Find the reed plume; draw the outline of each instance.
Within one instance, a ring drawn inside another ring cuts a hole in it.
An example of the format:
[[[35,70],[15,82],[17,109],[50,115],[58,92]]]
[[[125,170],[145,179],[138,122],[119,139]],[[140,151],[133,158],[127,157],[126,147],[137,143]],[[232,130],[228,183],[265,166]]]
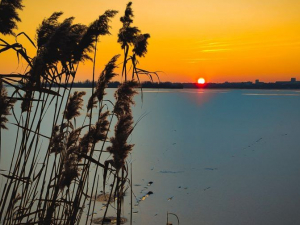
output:
[[[63,157],[63,168],[60,179],[59,183],[59,187],[62,189],[66,188],[64,187],[69,187],[72,181],[74,180],[80,175],[78,165],[80,159],[78,156],[78,151],[79,147],[76,143],[78,138],[78,134],[80,133],[80,130],[76,130],[72,132],[71,133],[68,138],[67,149],[67,150]],[[77,138],[76,140],[74,139]]]
[[[80,139],[79,152],[80,157],[82,157],[82,155],[87,155],[89,152],[92,146],[96,144],[97,142],[101,141],[105,141],[107,132],[108,132],[109,128],[108,129],[109,123],[107,119],[107,118],[109,114],[109,111],[108,111],[104,113],[100,113],[98,120],[94,126],[93,124],[90,128],[82,138]]]
[[[79,176],[79,172],[78,165],[80,158],[78,157],[79,147],[77,143],[82,129],[82,127],[74,130],[74,128],[67,136],[66,132],[63,132],[63,127],[69,127],[66,125],[60,128],[57,125],[53,131],[52,139],[50,142],[50,149],[51,153],[59,154],[60,152],[63,162],[63,168],[60,177],[59,184],[60,190],[70,186],[72,181]],[[66,137],[67,141],[65,143],[64,141]]]
[[[52,137],[49,144],[49,149],[50,153],[55,153],[57,154],[62,152],[64,148],[63,139],[64,141],[64,135],[62,131],[61,133],[59,126],[55,126],[52,132]]]
[[[140,31],[137,27],[131,26],[134,17],[132,7],[131,9],[132,3],[133,2],[129,2],[126,7],[124,14],[124,16],[120,18],[121,24],[122,22],[122,27],[119,31],[118,37],[118,41],[121,45],[121,47],[124,51],[124,59],[122,71],[122,76],[125,76],[125,83],[127,80],[127,68],[128,54],[130,45],[134,44],[134,41],[136,37]]]
[[[0,129],[7,129],[6,125],[5,125],[8,121],[7,116],[10,115],[10,110],[13,106],[15,102],[15,100],[14,99],[10,99],[7,97],[7,93],[6,89],[3,84],[2,80],[0,78],[0,124],[1,128]]]
[[[111,19],[112,18],[116,15],[117,11],[113,10],[107,10],[103,15],[99,16],[99,18],[92,23],[86,28],[84,33],[81,39],[78,44],[74,50],[74,60],[77,61],[92,60],[90,56],[88,54],[93,51],[94,44],[97,40],[98,36],[110,34],[110,26],[108,25]]]
[[[31,111],[32,103],[30,99],[31,99],[32,93],[31,91],[28,91],[24,94],[23,99],[23,100],[21,104],[21,111],[23,112],[27,112]]]
[[[74,118],[80,115],[80,110],[81,110],[83,105],[83,101],[82,96],[84,96],[86,93],[82,91],[82,92],[75,91],[73,95],[71,95],[68,101],[68,103],[65,110],[64,114],[64,118],[68,120],[69,121],[73,118]]]
[[[106,113],[101,113],[98,120],[94,126],[92,127],[93,135],[93,140],[95,144],[100,141],[105,141],[108,130],[109,123],[107,119],[108,115],[109,115],[109,111],[104,112]]]
[[[118,41],[121,45],[122,49],[124,49],[129,46],[127,45],[134,44],[134,40],[136,36],[140,31],[137,27],[132,27],[131,25],[133,21],[134,14],[131,6],[132,6],[132,2],[129,2],[126,7],[124,14],[125,15],[121,17],[120,20],[122,23],[122,27],[119,31],[118,37]]]
[[[132,51],[137,55],[140,57],[144,57],[147,52],[148,40],[150,38],[150,34],[140,34],[135,38],[134,43],[134,47]]]
[[[134,88],[135,88],[139,85],[134,81],[127,81],[129,82],[124,82],[118,89],[115,94],[116,102],[114,110],[114,113],[119,117],[123,115],[131,114],[131,105],[134,105],[135,103],[133,100],[134,95],[138,93],[137,92]]]
[[[132,61],[132,79],[136,77],[139,82],[140,80],[139,75],[142,74],[148,75],[152,81],[152,73],[145,70],[138,69],[137,66],[138,62],[136,56],[143,57],[147,54],[148,41],[149,37],[150,39],[150,34],[147,33],[143,34],[141,32],[136,26],[132,26],[133,20],[134,15],[131,7],[133,2],[128,2],[124,15],[124,16],[120,18],[121,24],[122,22],[122,27],[119,31],[118,37],[118,41],[121,45],[121,47],[124,51],[124,58],[122,72],[122,76],[125,76],[125,83],[127,80],[127,65],[128,61]],[[129,50],[131,46],[133,47],[132,51],[133,55],[129,56]]]
[[[121,115],[115,127],[115,136],[110,139],[111,144],[113,145],[107,148],[107,149],[113,156],[114,161],[114,165],[117,170],[119,170],[125,165],[125,161],[129,153],[133,148],[135,144],[127,144],[127,140],[133,129],[133,118],[130,113],[126,115]]]
[[[39,54],[42,58],[45,63],[50,65],[56,63],[60,61],[63,66],[66,66],[66,64],[71,62],[74,63],[74,50],[77,46],[79,41],[80,41],[85,30],[86,26],[79,24],[73,24],[74,17],[66,18],[62,23],[58,23],[57,20],[62,13],[56,13],[44,21],[38,30],[38,40]]]
[[[96,108],[97,106],[98,101],[97,100],[96,95],[95,93],[91,95],[88,101],[87,108],[87,112],[89,112],[92,108]],[[90,115],[91,114],[87,114],[88,118]]]
[[[79,172],[78,168],[76,155],[72,154],[67,154],[67,155],[64,160],[64,164],[63,169],[60,175],[59,185],[60,189],[63,189],[70,186],[73,180],[74,180],[79,176]]]
[[[87,108],[89,112],[92,109],[90,108],[96,107],[97,101],[100,102],[102,101],[104,96],[106,95],[105,90],[105,88],[107,88],[109,82],[117,75],[114,71],[117,66],[116,67],[116,62],[120,55],[115,55],[106,65],[104,69],[101,73],[96,84],[96,89],[95,93],[91,96],[88,102]]]
[[[117,99],[115,106],[114,111],[118,118],[118,121],[115,127],[115,135],[110,140],[112,144],[107,149],[113,156],[114,161],[114,165],[117,170],[121,169],[124,165],[129,152],[131,151],[134,145],[132,144],[127,144],[127,140],[133,129],[133,120],[131,108],[131,105],[134,104],[133,97],[137,93],[134,89],[138,84],[134,81],[130,81],[124,83],[120,86],[115,94],[115,98]]]
[[[105,88],[106,88],[108,84],[111,80],[113,78],[117,75],[114,71],[117,66],[116,67],[116,62],[120,55],[117,55],[113,57],[105,67],[98,79],[96,88],[96,92],[95,92],[99,102],[101,102],[106,94],[105,92]]]
[[[80,128],[78,128],[74,130],[72,130],[68,136],[66,145],[67,149],[71,148],[73,145],[73,147],[76,146],[77,142],[78,142],[78,138],[80,135],[82,128],[81,126]]]
[[[50,40],[51,36],[55,31],[59,25],[58,18],[64,13],[62,12],[55,12],[48,18],[43,20],[41,24],[37,29],[36,34],[37,40],[37,44],[38,48],[40,48],[46,45],[46,43]]]
[[[0,3],[0,33],[7,35],[7,34],[12,35],[14,34],[13,29],[17,29],[17,25],[16,23],[21,21],[21,20],[17,12],[17,10],[21,10],[23,9],[22,0],[2,0]]]
[[[92,128],[91,130],[90,128],[90,131],[85,134],[84,135],[80,140],[80,144],[79,153],[83,155],[87,155],[88,151],[89,152],[92,145],[93,141],[91,133]]]

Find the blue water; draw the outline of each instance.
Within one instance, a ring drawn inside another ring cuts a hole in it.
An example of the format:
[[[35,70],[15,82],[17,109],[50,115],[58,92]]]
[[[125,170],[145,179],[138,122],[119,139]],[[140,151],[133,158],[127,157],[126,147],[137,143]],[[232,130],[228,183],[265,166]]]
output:
[[[174,213],[180,218],[180,224],[231,225],[293,225],[300,224],[300,106],[300,92],[292,90],[285,91],[267,90],[161,90],[145,89],[143,95],[143,102],[140,96],[136,96],[136,105],[133,110],[135,120],[142,119],[137,125],[129,141],[135,144],[134,150],[128,159],[133,164],[133,176],[134,192],[137,199],[142,198],[149,190],[154,193],[134,207],[134,224],[166,224],[167,212]],[[13,137],[16,128],[9,124],[9,130],[4,132],[4,151],[1,156],[8,159],[11,155],[11,146],[14,141]],[[124,216],[129,218],[129,196],[126,196],[124,206]],[[96,211],[94,217],[99,217],[104,213],[100,209],[101,204]],[[112,99],[114,89],[109,89],[107,98]],[[176,225],[176,218],[170,214],[169,221]],[[46,123],[42,129],[43,134],[49,134]],[[1,169],[6,168],[8,164],[1,159]],[[150,181],[154,182],[151,186],[147,185]],[[90,88],[84,90],[90,93]],[[53,109],[49,109],[50,116]],[[105,159],[110,156],[105,155]]]

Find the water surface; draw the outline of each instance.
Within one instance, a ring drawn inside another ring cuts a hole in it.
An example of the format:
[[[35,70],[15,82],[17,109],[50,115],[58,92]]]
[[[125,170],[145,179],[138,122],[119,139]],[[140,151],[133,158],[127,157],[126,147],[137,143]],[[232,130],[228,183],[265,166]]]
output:
[[[134,150],[129,159],[133,166],[133,187],[136,199],[141,199],[151,190],[153,194],[134,206],[134,224],[165,224],[167,211],[178,215],[181,224],[229,225],[289,225],[300,224],[300,137],[300,92],[291,90],[203,90],[185,89],[181,90],[145,89],[143,95],[143,103],[140,96],[135,97],[136,105],[133,110],[135,121],[142,117],[128,141],[135,144]],[[16,128],[9,124],[9,131],[5,131],[1,164],[1,169],[9,165],[2,159],[11,157],[11,146]],[[124,206],[124,216],[129,218],[129,196],[126,196]],[[95,212],[94,217],[101,216],[100,204]],[[112,99],[114,90],[109,88],[107,98]],[[42,128],[43,134],[50,134],[45,123]],[[170,215],[170,220],[176,225],[176,219]],[[91,89],[83,89],[89,93]],[[49,109],[50,116],[53,109]],[[153,183],[148,187],[149,181]]]

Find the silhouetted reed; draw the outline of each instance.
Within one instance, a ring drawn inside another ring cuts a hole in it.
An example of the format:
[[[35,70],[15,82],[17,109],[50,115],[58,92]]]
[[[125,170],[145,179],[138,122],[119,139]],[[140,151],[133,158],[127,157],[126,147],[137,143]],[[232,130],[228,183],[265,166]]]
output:
[[[76,117],[78,117],[80,114],[80,110],[82,110],[83,102],[82,96],[83,96],[87,93],[85,92],[81,92],[75,91],[74,94],[70,95],[66,108],[64,112],[64,118],[68,120],[69,121]]]
[[[0,80],[0,121],[1,129],[7,129],[6,125],[5,125],[7,122],[8,121],[7,116],[10,115],[10,110],[13,106],[16,100],[8,98],[7,93],[7,91],[2,82],[2,80]]]
[[[129,82],[124,82],[118,89],[115,94],[115,98],[117,99],[114,110],[114,113],[119,117],[123,115],[126,115],[131,114],[131,105],[135,104],[134,103],[133,98],[136,93],[137,95],[137,91],[134,88],[138,87],[138,84],[134,81],[127,81]]]
[[[22,0],[1,0],[0,5],[0,33],[5,34],[3,35],[10,34],[14,34],[12,30],[17,28],[17,24],[16,23],[21,21],[17,12],[16,9],[22,10],[23,6],[22,5]]]
[[[88,26],[80,24],[74,24],[72,17],[59,21],[63,13],[55,12],[50,17],[43,20],[37,31],[37,38],[36,45],[24,32],[17,35],[25,35],[37,50],[36,56],[32,58],[28,56],[24,47],[19,43],[10,44],[0,38],[2,43],[0,53],[10,50],[14,51],[27,62],[28,66],[24,74],[9,74],[0,76],[0,82],[1,94],[0,99],[1,129],[7,129],[8,116],[16,101],[21,101],[21,109],[19,114],[12,110],[17,132],[11,161],[7,174],[3,175],[6,181],[1,190],[0,203],[0,224],[79,224],[83,217],[83,208],[89,200],[89,204],[85,221],[92,224],[93,216],[90,212],[95,209],[95,202],[92,197],[97,195],[100,177],[97,170],[102,169],[103,173],[102,181],[104,191],[108,180],[114,180],[110,189],[109,199],[117,200],[117,224],[121,224],[125,220],[121,218],[122,208],[121,204],[125,191],[125,186],[128,181],[127,156],[132,151],[134,144],[128,144],[127,140],[134,128],[134,123],[131,110],[138,85],[137,81],[139,74],[152,74],[137,68],[136,56],[143,57],[147,52],[149,34],[141,34],[137,27],[132,26],[133,13],[131,2],[127,4],[124,16],[120,18],[122,25],[118,37],[118,41],[124,51],[124,58],[121,75],[125,75],[125,80],[115,93],[116,102],[108,105],[104,98],[106,94],[105,90],[109,82],[117,75],[115,71],[119,55],[114,56],[106,65],[98,79],[94,90],[94,76],[97,45],[99,37],[110,34],[109,21],[116,15],[117,11],[111,10],[107,11]],[[72,86],[79,64],[84,61],[93,59],[93,88],[85,112],[89,119],[80,125],[76,124],[76,118],[83,113],[83,97],[86,92],[72,91]],[[16,28],[16,23],[19,19],[16,9],[22,9],[21,1],[16,0],[10,1],[2,0],[0,4],[0,33],[5,34],[13,34],[12,29]],[[50,137],[42,133],[41,126],[46,119],[49,123]],[[3,83],[15,89],[9,98]],[[128,79],[127,74],[131,71],[126,68],[128,63],[132,63],[132,80]],[[114,136],[110,137],[110,129],[114,119],[117,120],[114,130]],[[102,156],[103,152],[108,152],[110,156],[105,162]],[[54,113],[49,116],[47,112],[50,107],[54,107]],[[107,204],[102,223],[111,204]],[[97,113],[93,116],[93,110],[98,105]],[[42,143],[46,143],[47,149],[43,151]],[[3,10],[8,8],[11,10],[2,14]]]
[[[60,132],[59,126],[55,126],[53,130],[52,131],[51,139],[49,145],[49,149],[50,153],[57,153],[55,154],[61,153],[64,147],[63,144],[64,137],[64,133]]]
[[[96,89],[96,96],[99,102],[101,102],[106,94],[105,92],[105,88],[107,88],[108,83],[117,75],[114,71],[116,67],[116,62],[119,57],[119,55],[117,55],[113,57],[105,67],[98,79]]]
[[[96,84],[96,89],[95,93],[91,96],[88,102],[87,109],[89,111],[94,107],[96,107],[97,103],[102,101],[104,96],[106,95],[105,90],[105,88],[107,88],[109,82],[117,75],[114,71],[116,67],[116,62],[119,57],[119,55],[117,55],[113,57],[105,67],[101,74],[100,75],[98,80]]]
[[[150,37],[150,35],[148,34],[141,34],[137,36],[134,41],[134,45],[133,52],[140,57],[144,57],[147,52],[148,41],[147,41]]]
[[[1,155],[2,147],[1,149],[2,143],[2,139],[1,135],[2,129],[9,129],[6,127],[6,123],[8,122],[7,116],[11,115],[10,111],[14,104],[16,100],[8,98],[7,93],[7,91],[2,82],[2,80],[0,80],[0,161],[1,159]]]
[[[80,61],[88,59],[91,60],[91,57],[87,54],[93,51],[94,44],[97,40],[97,38],[101,35],[109,35],[110,33],[109,29],[110,29],[109,23],[111,18],[112,18],[116,15],[117,11],[113,10],[108,10],[96,20],[87,27],[83,36],[78,45],[74,50],[74,58],[76,61]]]
[[[122,71],[122,76],[125,76],[125,81],[127,81],[127,65],[129,49],[130,45],[134,44],[134,42],[135,38],[140,31],[137,27],[131,26],[133,22],[133,16],[134,18],[132,7],[131,9],[132,3],[133,2],[129,2],[126,7],[126,9],[123,17],[120,18],[120,22],[121,21],[123,26],[122,27],[119,31],[118,37],[118,41],[121,45],[121,47],[124,51],[124,61]]]

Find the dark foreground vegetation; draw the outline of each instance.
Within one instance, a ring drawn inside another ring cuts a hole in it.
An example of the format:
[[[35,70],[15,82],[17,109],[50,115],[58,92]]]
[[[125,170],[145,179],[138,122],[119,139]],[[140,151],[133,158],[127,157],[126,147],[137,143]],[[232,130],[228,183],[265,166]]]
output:
[[[134,104],[133,98],[136,93],[135,89],[139,84],[139,76],[145,75],[151,78],[157,74],[138,68],[138,58],[146,55],[149,34],[143,33],[133,25],[133,14],[131,2],[127,4],[125,12],[120,19],[121,25],[118,36],[118,41],[123,51],[122,56],[118,55],[112,57],[98,78],[95,78],[97,43],[105,35],[110,35],[110,19],[116,16],[117,11],[107,10],[88,26],[73,22],[73,17],[62,19],[63,12],[55,12],[43,21],[37,29],[35,42],[23,32],[17,34],[13,31],[20,20],[17,11],[23,9],[22,0],[0,0],[0,34],[5,35],[13,35],[16,39],[16,43],[8,43],[1,35],[0,42],[0,54],[4,54],[8,51],[14,51],[20,60],[27,62],[27,68],[24,73],[12,74],[0,74],[0,95],[1,130],[0,137],[8,122],[17,129],[11,148],[5,150],[13,152],[13,156],[10,160],[10,167],[1,171],[0,204],[0,224],[90,224],[94,222],[100,224],[113,222],[120,224],[126,221],[122,214],[122,202],[126,189],[131,199],[132,208],[132,184],[130,178],[130,166],[127,162],[127,157],[135,146],[126,142],[135,126],[130,107]],[[78,67],[84,60],[92,60],[94,65],[92,77],[92,92],[87,105],[83,104],[84,91],[72,91]],[[105,100],[105,90],[112,79],[117,76],[115,72],[117,60],[121,60],[123,81],[116,90],[114,102]],[[100,189],[115,203],[113,208],[110,200],[106,201],[102,216],[94,219],[95,199]],[[20,35],[25,35],[36,49],[36,55],[32,57],[27,55],[26,48],[17,40]],[[42,126],[46,119],[49,126],[49,136],[42,133]],[[85,119],[82,125],[75,121],[82,113]],[[8,96],[5,86],[9,86],[14,89],[12,95]],[[47,113],[52,106],[55,110],[50,119]],[[108,216],[110,207],[115,214]],[[115,120],[115,129],[110,128]],[[128,221],[132,222],[132,212]]]

